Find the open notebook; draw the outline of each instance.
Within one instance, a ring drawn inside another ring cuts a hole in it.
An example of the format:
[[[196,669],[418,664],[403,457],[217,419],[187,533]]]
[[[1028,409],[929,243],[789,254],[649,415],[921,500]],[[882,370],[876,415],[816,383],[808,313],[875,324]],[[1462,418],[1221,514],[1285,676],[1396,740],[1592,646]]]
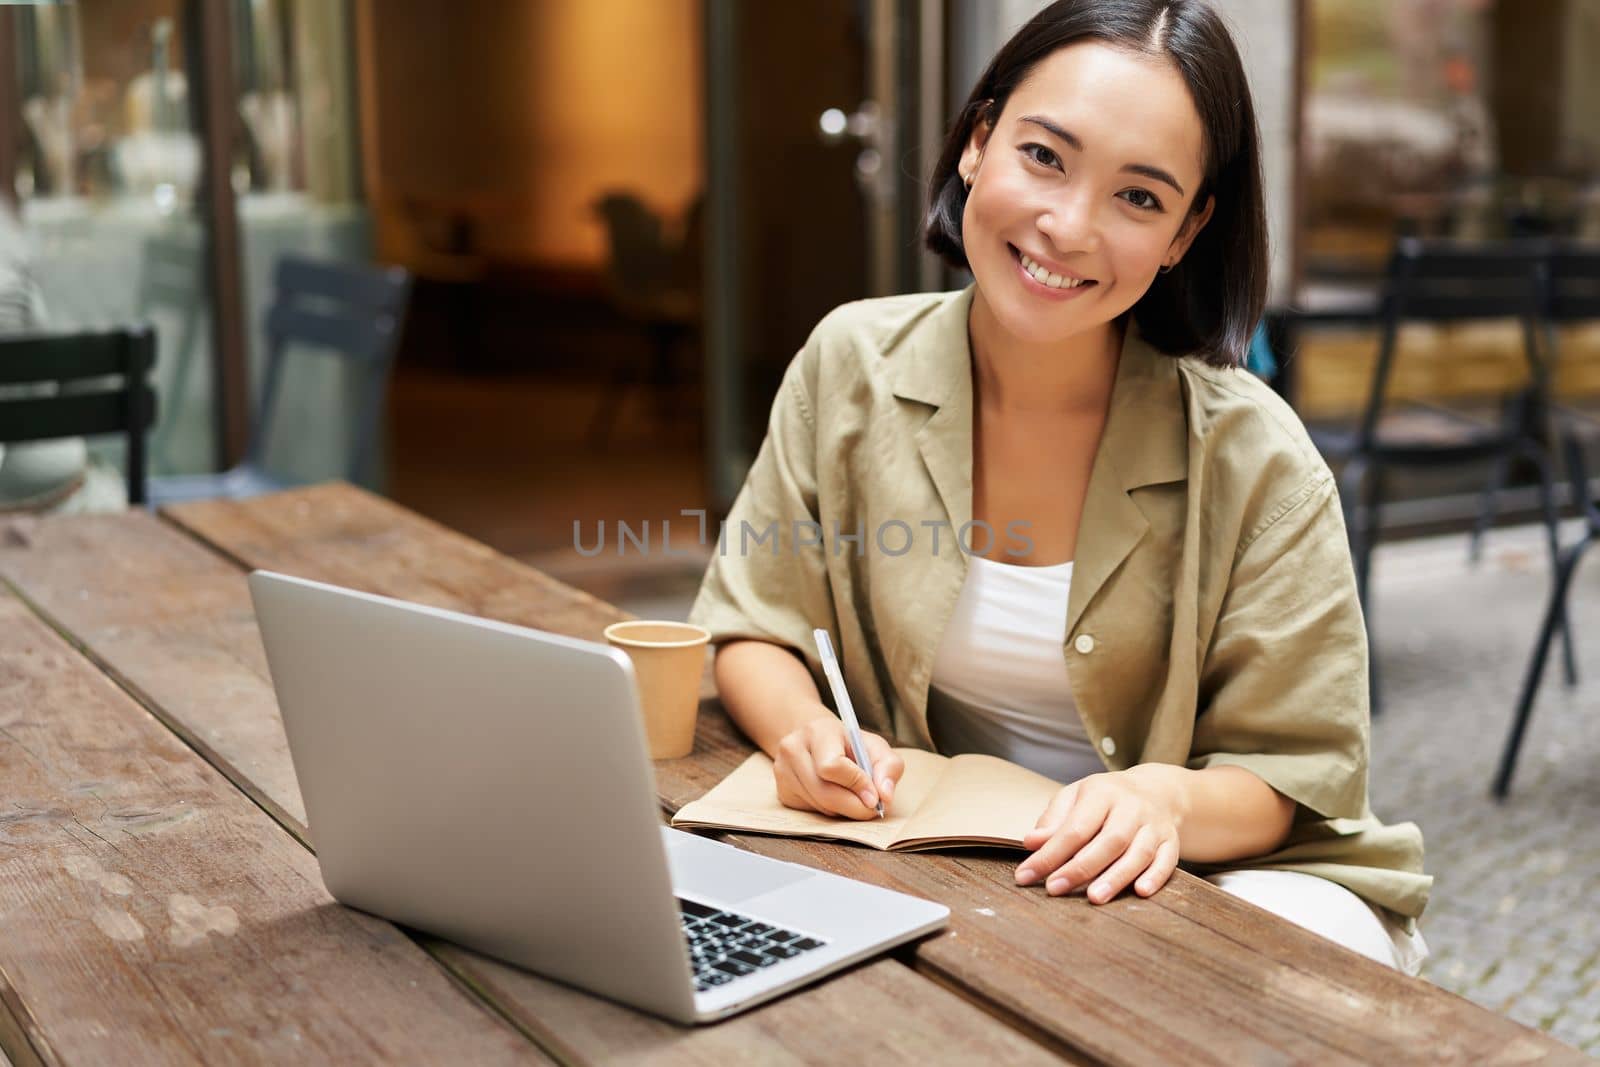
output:
[[[907,766],[884,818],[861,821],[786,808],[779,801],[770,758],[758,751],[703,797],[681,808],[672,820],[672,826],[719,828],[852,841],[885,850],[908,851],[968,845],[993,845],[1019,847],[1062,784],[991,755],[968,754],[946,757],[918,749],[895,749]]]

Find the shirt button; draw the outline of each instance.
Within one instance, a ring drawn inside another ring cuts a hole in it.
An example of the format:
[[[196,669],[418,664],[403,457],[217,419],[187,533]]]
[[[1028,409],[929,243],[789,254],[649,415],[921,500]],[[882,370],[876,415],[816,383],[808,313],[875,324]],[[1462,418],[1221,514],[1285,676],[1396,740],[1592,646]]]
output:
[[[1114,741],[1109,735],[1101,739],[1100,746],[1103,753],[1107,756],[1113,756],[1116,751],[1116,745]]]
[[[1085,633],[1077,636],[1074,643],[1074,647],[1079,653],[1087,655],[1092,652],[1095,646],[1095,642],[1092,636]]]

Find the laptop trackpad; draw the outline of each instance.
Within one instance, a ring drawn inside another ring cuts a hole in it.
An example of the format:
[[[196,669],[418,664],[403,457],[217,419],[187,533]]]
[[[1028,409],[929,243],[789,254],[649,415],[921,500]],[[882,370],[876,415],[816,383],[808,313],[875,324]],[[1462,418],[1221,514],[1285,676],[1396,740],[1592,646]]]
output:
[[[679,832],[667,834],[667,852],[674,890],[679,893],[720,902],[730,906],[814,876],[815,872],[797,866],[770,860],[740,850]]]

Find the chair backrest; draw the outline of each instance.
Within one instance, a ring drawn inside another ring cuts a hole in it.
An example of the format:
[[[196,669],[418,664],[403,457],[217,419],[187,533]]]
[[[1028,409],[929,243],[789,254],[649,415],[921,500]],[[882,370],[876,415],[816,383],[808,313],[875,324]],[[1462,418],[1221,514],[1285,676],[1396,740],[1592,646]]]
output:
[[[1548,244],[1536,240],[1483,244],[1409,238],[1399,240],[1390,260],[1384,296],[1395,318],[1406,321],[1458,321],[1538,316],[1542,280],[1548,254]]]
[[[1600,244],[1590,243],[1562,242],[1551,245],[1549,252],[1549,277],[1550,295],[1545,314],[1548,320],[1553,323],[1600,320]]]
[[[275,295],[264,319],[267,359],[260,406],[247,450],[246,462],[262,465],[280,388],[284,358],[289,347],[307,347],[327,351],[360,368],[361,392],[359,397],[346,477],[358,481],[376,444],[377,429],[410,288],[410,275],[401,268],[313,260],[296,256],[283,256],[275,269]]]
[[[675,251],[665,240],[661,218],[633,194],[609,193],[596,202],[595,209],[606,229],[609,252],[607,267],[611,283],[623,297],[632,297],[661,288],[670,281]]]
[[[1450,322],[1515,318],[1521,322],[1524,352],[1535,391],[1542,400],[1547,387],[1547,373],[1537,338],[1546,293],[1548,245],[1541,241],[1521,241],[1481,244],[1407,237],[1399,240],[1391,257],[1382,300],[1380,346],[1360,430],[1364,447],[1372,442],[1385,403],[1400,327],[1407,322]]]
[[[60,333],[29,333],[0,336],[0,395],[9,387],[46,384],[71,385],[55,395],[0,396],[0,443],[120,433],[127,436],[128,502],[141,506],[146,500],[145,434],[156,418],[156,396],[148,381],[155,357],[155,332],[144,325],[107,331]]]

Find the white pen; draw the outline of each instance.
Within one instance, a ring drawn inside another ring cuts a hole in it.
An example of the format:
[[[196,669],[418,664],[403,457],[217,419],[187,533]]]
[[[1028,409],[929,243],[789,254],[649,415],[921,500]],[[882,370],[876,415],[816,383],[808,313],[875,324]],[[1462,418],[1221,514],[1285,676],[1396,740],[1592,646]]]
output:
[[[853,751],[854,760],[872,782],[873,769],[862,738],[858,721],[844,683],[841,671],[833,650],[828,632],[820,627],[813,631],[820,658]],[[880,792],[876,810],[880,817],[884,817],[885,811]],[[877,785],[873,783],[874,792],[878,794]]]

